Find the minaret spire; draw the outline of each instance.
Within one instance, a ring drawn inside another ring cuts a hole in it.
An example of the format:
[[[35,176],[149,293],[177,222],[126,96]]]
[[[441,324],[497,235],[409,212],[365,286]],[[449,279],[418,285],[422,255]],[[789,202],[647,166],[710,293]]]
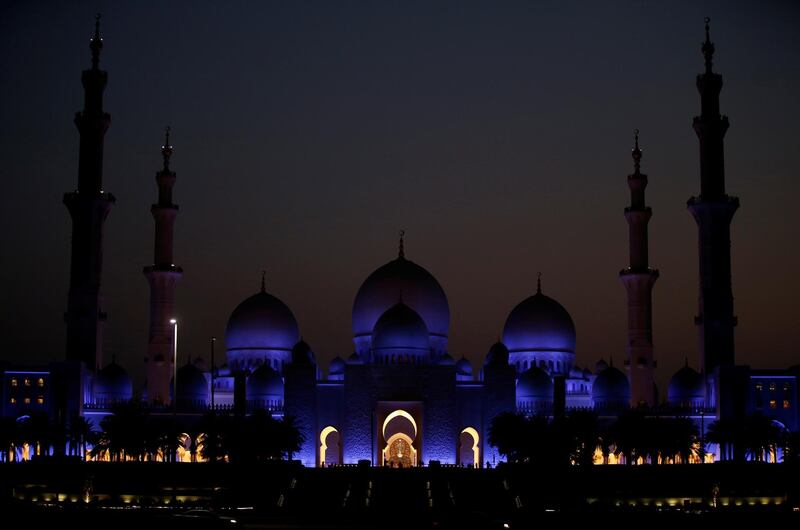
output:
[[[163,159],[163,172],[170,172],[169,164],[173,151],[172,145],[170,143],[170,135],[171,127],[166,125],[165,130],[165,140],[161,150]]]
[[[542,294],[542,290],[541,283],[542,274],[543,273],[539,272],[537,274],[537,292],[536,294],[538,295]]]
[[[100,26],[101,14],[97,12],[95,19],[95,31],[93,37],[90,42],[90,47],[92,54],[92,70],[99,70],[99,59],[103,44],[100,34]]]
[[[261,288],[260,292],[262,293],[266,293],[265,282],[266,274],[266,270],[262,270],[261,281]]]
[[[175,292],[177,284],[182,277],[182,268],[175,265],[173,256],[174,226],[179,207],[172,202],[176,174],[168,168],[173,149],[169,139],[171,128],[166,126],[164,143],[161,148],[163,160],[163,168],[155,174],[158,188],[158,201],[150,207],[155,223],[155,236],[153,265],[145,267],[143,272],[150,286],[150,320],[148,348],[146,358],[146,368],[148,400],[155,404],[167,404],[170,399],[170,382],[172,371],[174,328],[169,322],[175,313]]]
[[[405,230],[401,229],[399,232],[399,246],[398,257],[401,258],[405,258],[404,242],[404,238]]]
[[[634,163],[634,172],[626,177],[631,195],[631,203],[624,211],[629,227],[629,266],[618,273],[627,292],[628,310],[628,336],[625,365],[631,385],[631,407],[655,405],[655,398],[653,372],[656,363],[653,359],[652,318],[652,289],[659,276],[659,271],[649,268],[648,225],[653,210],[645,204],[645,189],[648,183],[647,176],[641,172],[642,151],[639,145],[639,130],[635,128],[632,155]]]
[[[705,41],[702,46],[702,51],[704,56],[706,73],[711,75],[713,64],[713,56],[715,49],[713,42],[711,42],[710,37],[710,18],[706,16],[705,21]]]
[[[689,198],[687,205],[698,226],[699,238],[699,275],[700,279],[699,310],[695,322],[699,329],[701,352],[701,370],[706,378],[706,406],[717,406],[719,415],[728,415],[730,411],[721,411],[719,396],[734,389],[721,378],[720,370],[725,371],[734,365],[734,328],[738,322],[734,314],[731,275],[730,238],[730,224],[739,204],[738,198],[726,195],[725,188],[724,153],[724,137],[729,125],[728,117],[720,114],[719,96],[723,83],[722,76],[712,71],[712,62],[714,46],[710,39],[709,19],[705,18],[706,39],[702,47],[705,63],[705,72],[697,76],[696,83],[701,99],[701,114],[693,119],[693,127],[699,139],[700,153],[700,196]],[[730,403],[735,400],[729,399],[725,403]]]
[[[103,110],[103,95],[107,82],[107,73],[99,69],[99,54],[103,44],[99,34],[99,16],[95,24],[95,33],[90,44],[92,52],[92,68],[82,72],[82,84],[84,88],[84,105],[82,110],[76,113],[74,122],[80,134],[77,190],[64,194],[63,201],[72,218],[71,261],[68,306],[65,316],[67,327],[67,360],[83,361],[90,370],[96,370],[102,362],[102,329],[106,316],[102,308],[102,298],[100,292],[102,269],[104,223],[115,201],[114,196],[103,191],[103,163],[104,137],[110,123],[110,115]]]

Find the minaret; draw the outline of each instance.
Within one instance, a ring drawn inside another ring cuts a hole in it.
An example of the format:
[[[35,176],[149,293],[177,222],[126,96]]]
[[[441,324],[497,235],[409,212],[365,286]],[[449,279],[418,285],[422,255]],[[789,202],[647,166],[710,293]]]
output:
[[[150,207],[155,222],[154,264],[144,268],[143,272],[150,286],[150,306],[149,339],[147,354],[145,359],[148,401],[157,404],[167,404],[170,400],[170,382],[173,371],[173,338],[174,329],[170,322],[175,316],[175,288],[182,275],[182,268],[173,264],[173,243],[174,225],[179,207],[172,202],[172,191],[176,178],[175,172],[171,171],[169,164],[173,150],[169,138],[170,128],[166,127],[165,142],[161,150],[163,158],[163,168],[155,175],[158,188],[158,202]]]
[[[71,261],[68,303],[65,319],[67,326],[67,360],[83,361],[90,370],[96,370],[102,362],[102,330],[106,315],[103,310],[100,292],[103,251],[103,225],[115,200],[112,194],[104,192],[102,183],[104,136],[110,123],[110,114],[103,112],[103,92],[107,83],[107,73],[99,69],[99,59],[103,43],[99,30],[100,14],[96,16],[95,33],[90,42],[92,65],[90,69],[82,72],[82,79],[85,95],[83,110],[76,113],[74,120],[80,135],[78,182],[77,190],[65,194],[63,200],[72,218]]]
[[[701,115],[693,119],[693,127],[699,139],[701,186],[700,196],[690,198],[687,203],[688,208],[696,220],[699,231],[699,274],[700,278],[699,313],[695,320],[699,333],[702,371],[707,378],[716,378],[715,371],[722,366],[734,366],[734,328],[738,322],[734,314],[731,278],[730,237],[730,222],[739,205],[739,199],[725,194],[723,138],[729,126],[728,118],[719,113],[719,94],[723,83],[721,75],[712,72],[712,61],[715,45],[710,41],[708,17],[705,21],[706,39],[701,48],[705,59],[705,72],[697,76],[696,84],[701,96]],[[707,385],[706,404],[711,405],[715,403],[713,385]]]
[[[628,267],[619,272],[619,276],[627,291],[628,309],[628,338],[625,363],[631,386],[631,406],[655,406],[655,397],[653,372],[656,363],[653,358],[652,317],[652,290],[660,272],[649,267],[648,250],[648,224],[652,214],[651,208],[645,205],[645,189],[648,182],[647,175],[640,173],[640,164],[642,153],[639,147],[639,133],[638,128],[635,132],[635,146],[632,152],[634,163],[634,172],[626,177],[631,194],[631,205],[625,208],[625,214],[629,227],[629,245],[630,263]]]

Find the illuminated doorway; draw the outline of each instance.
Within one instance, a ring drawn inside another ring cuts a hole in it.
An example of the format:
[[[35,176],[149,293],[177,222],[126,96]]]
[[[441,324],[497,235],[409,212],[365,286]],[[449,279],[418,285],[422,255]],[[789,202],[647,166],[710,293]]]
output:
[[[337,429],[332,426],[327,426],[321,431],[320,436],[319,462],[320,466],[328,466],[341,464],[341,446],[340,435]]]
[[[413,416],[405,410],[397,409],[387,415],[382,425],[382,433],[385,444],[381,452],[381,458],[383,466],[398,468],[406,468],[418,465],[418,453],[414,444],[418,435],[417,423]]]
[[[459,436],[458,459],[458,463],[463,466],[472,467],[480,467],[480,459],[479,436],[477,430],[472,427],[466,427],[461,432]]]

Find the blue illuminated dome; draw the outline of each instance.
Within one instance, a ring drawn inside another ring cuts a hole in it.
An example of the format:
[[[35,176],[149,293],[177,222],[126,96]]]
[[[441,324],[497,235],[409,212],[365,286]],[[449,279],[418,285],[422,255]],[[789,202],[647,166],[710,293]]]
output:
[[[384,313],[395,305],[400,298],[419,315],[427,328],[430,336],[430,346],[438,353],[445,352],[450,318],[448,301],[444,292],[437,280],[425,269],[402,256],[382,266],[369,275],[357,292],[353,307],[353,334],[357,351],[362,354],[369,351],[373,330],[378,320]]]
[[[484,364],[487,365],[508,365],[509,361],[509,350],[503,343],[498,341],[491,346],[486,356]]]
[[[280,367],[291,360],[291,350],[300,339],[297,321],[288,306],[275,296],[267,293],[263,290],[245,300],[232,312],[227,324],[225,336],[228,363],[232,370],[255,369],[261,362],[268,361],[275,367]]]
[[[188,363],[177,370],[177,399],[179,406],[189,408],[201,408],[205,406],[209,398],[210,392],[209,382],[201,371],[194,364]],[[173,381],[170,388],[173,388]]]
[[[520,372],[531,366],[543,367],[550,373],[567,374],[574,363],[576,339],[576,332],[572,318],[563,306],[553,299],[542,294],[540,288],[536,294],[522,301],[511,312],[505,323],[503,334],[503,341],[510,353],[509,362],[517,367]]]
[[[553,400],[554,386],[551,377],[543,370],[537,367],[531,367],[522,373],[519,377],[517,383],[516,394],[518,400],[527,400],[531,399],[542,400]]]
[[[430,350],[429,332],[422,318],[410,307],[401,302],[396,304],[382,315],[376,323],[372,333],[373,357],[378,363],[404,363],[409,362],[418,363],[427,361],[430,357]]]
[[[631,396],[630,384],[626,375],[612,365],[606,368],[598,374],[593,384],[592,393],[592,397],[596,408],[603,410],[616,410],[628,407]]]
[[[336,356],[331,362],[328,369],[328,373],[329,379],[339,380],[343,380],[346,367],[346,361],[339,356]]]
[[[313,352],[310,347],[305,341],[301,340],[292,348],[292,364],[315,364],[315,357]]]
[[[105,404],[129,401],[133,396],[132,381],[126,370],[114,361],[99,371],[94,386],[94,399],[97,404]]]
[[[463,357],[457,361],[455,365],[456,375],[456,379],[459,381],[465,381],[473,379],[473,369],[472,365],[469,360]]]
[[[267,364],[263,364],[258,368],[248,377],[246,387],[247,400],[253,406],[260,408],[266,408],[278,406],[283,402],[284,394],[284,384],[280,374],[273,368]]]
[[[676,372],[670,379],[668,387],[668,401],[672,406],[691,407],[700,405],[704,400],[704,384],[702,375],[687,365]]]

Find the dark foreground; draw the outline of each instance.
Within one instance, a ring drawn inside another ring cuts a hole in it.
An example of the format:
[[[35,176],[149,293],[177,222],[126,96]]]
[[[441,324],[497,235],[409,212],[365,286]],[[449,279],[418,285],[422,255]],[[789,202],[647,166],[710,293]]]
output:
[[[129,527],[216,528],[500,528],[553,528],[589,520],[602,528],[606,523],[625,528],[659,522],[691,528],[712,525],[736,525],[767,520],[797,527],[800,522],[800,469],[797,465],[723,464],[684,466],[600,466],[582,469],[509,466],[485,470],[448,468],[385,469],[365,467],[310,469],[284,462],[240,466],[227,464],[93,463],[41,461],[0,466],[0,508],[5,516],[36,527],[124,528]]]

